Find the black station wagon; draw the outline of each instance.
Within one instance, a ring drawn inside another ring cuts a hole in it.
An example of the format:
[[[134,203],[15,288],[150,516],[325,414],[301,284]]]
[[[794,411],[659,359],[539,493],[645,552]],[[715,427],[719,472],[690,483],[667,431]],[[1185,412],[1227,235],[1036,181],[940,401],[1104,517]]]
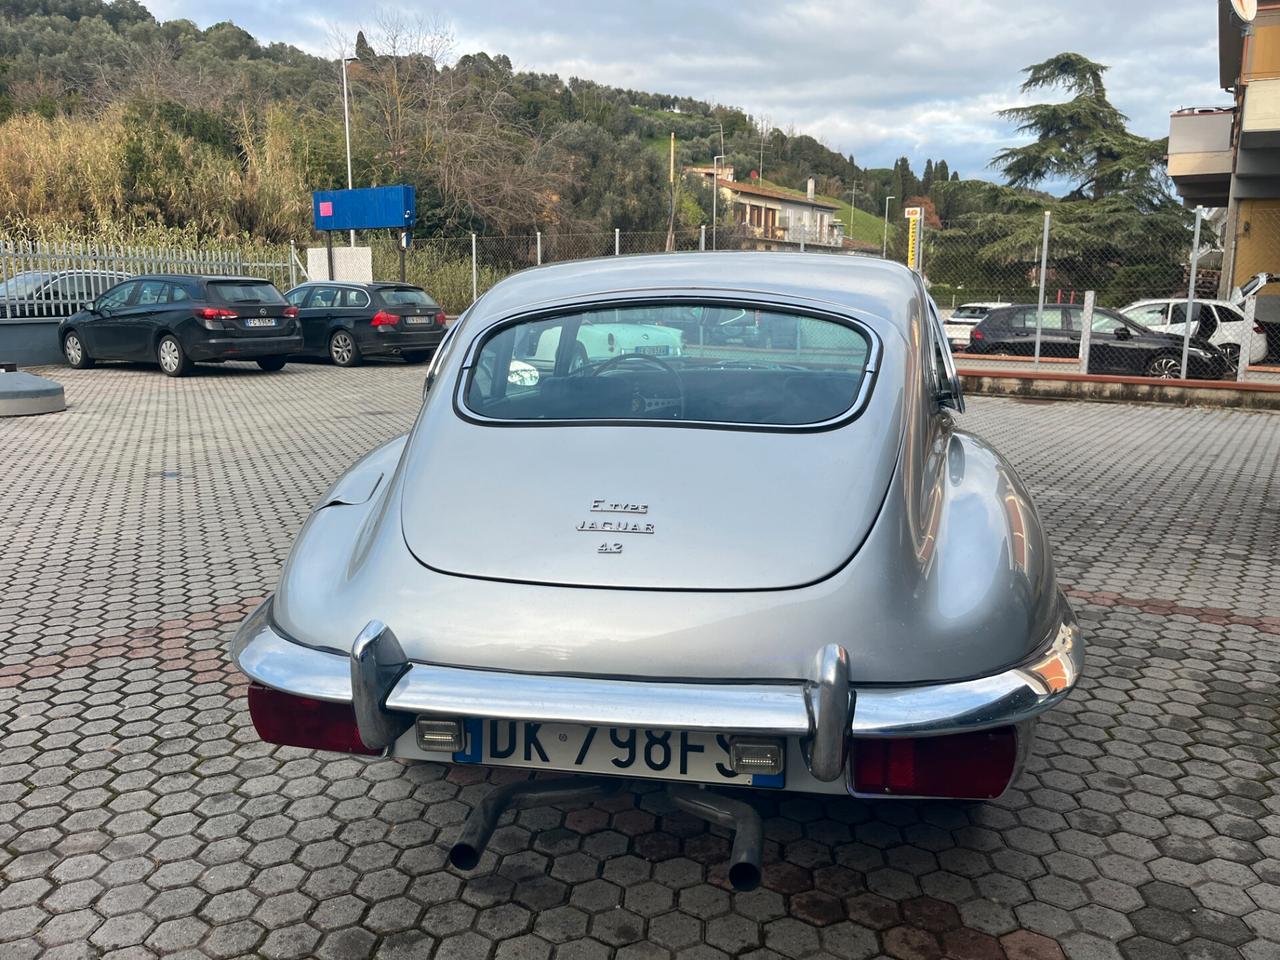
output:
[[[441,306],[421,288],[404,283],[384,282],[368,284],[318,281],[304,283],[292,289],[285,295],[288,302],[299,309],[304,341],[300,354],[309,357],[327,357],[338,366],[356,366],[366,358],[399,357],[411,364],[421,363],[430,358],[444,337],[446,316]]]
[[[156,362],[168,377],[185,376],[195,362],[254,361],[264,370],[279,371],[302,344],[295,307],[290,306],[270,280],[227,276],[150,275],[134,278],[110,288],[87,307],[61,322],[59,333],[64,356],[71,367],[86,368],[101,360]]]

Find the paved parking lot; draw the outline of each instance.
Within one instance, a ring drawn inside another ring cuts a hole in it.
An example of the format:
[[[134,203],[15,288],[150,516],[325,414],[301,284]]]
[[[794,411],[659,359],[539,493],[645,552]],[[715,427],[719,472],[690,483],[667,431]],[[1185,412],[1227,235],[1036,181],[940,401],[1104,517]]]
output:
[[[1037,759],[1010,795],[993,804],[879,803],[801,798],[767,800],[764,888],[736,895],[725,884],[726,835],[669,808],[658,792],[623,793],[595,807],[530,808],[504,821],[479,872],[467,877],[446,866],[442,844],[489,785],[483,771],[338,758],[258,742],[223,651],[230,628],[268,592],[309,505],[354,456],[409,426],[421,387],[422,368],[291,366],[278,375],[232,364],[175,382],[147,369],[47,370],[67,387],[67,412],[0,424],[0,957],[369,957],[550,958],[893,957],[902,960],[1277,959],[1280,955],[1280,600],[1280,415],[1257,413],[975,399],[962,423],[990,438],[1016,464],[1036,496],[1091,646],[1083,689],[1040,728]]]

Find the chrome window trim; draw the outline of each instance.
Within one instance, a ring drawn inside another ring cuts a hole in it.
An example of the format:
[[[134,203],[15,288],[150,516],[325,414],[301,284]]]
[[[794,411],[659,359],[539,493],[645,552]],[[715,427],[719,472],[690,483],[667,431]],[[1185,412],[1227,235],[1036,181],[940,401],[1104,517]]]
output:
[[[857,418],[867,406],[883,355],[883,340],[870,324],[856,317],[819,307],[730,295],[655,295],[613,300],[595,299],[546,307],[514,315],[488,325],[473,338],[459,371],[453,398],[454,412],[463,420],[480,425],[511,428],[631,426],[736,430],[759,432],[815,432],[831,429]],[[748,307],[754,309],[786,309],[799,315],[852,327],[868,340],[868,349],[864,373],[851,405],[834,417],[812,423],[786,424],[708,420],[664,420],[620,418],[612,419],[584,418],[549,420],[513,420],[487,417],[471,409],[465,401],[477,357],[487,342],[511,326],[608,304],[615,307],[652,306],[672,303],[692,303],[709,305]]]
[[[933,298],[928,296],[926,302],[929,349],[929,361],[934,384],[934,396],[939,405],[963,413],[965,409],[962,384],[946,332]],[[938,357],[942,357],[943,369],[938,370]]]

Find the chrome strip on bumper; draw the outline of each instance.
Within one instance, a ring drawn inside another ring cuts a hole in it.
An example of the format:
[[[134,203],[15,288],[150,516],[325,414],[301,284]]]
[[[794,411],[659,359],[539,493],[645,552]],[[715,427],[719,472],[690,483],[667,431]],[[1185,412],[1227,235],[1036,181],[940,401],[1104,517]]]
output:
[[[510,673],[411,663],[386,695],[382,706],[389,711],[611,726],[719,731],[778,736],[814,736],[809,697],[825,688],[819,683],[726,684],[615,680]],[[963,681],[899,687],[853,687],[853,716],[847,732],[861,738],[940,735],[1020,723],[1047,710],[1071,693],[1083,668],[1083,647],[1079,631],[1064,601],[1059,632],[1036,661],[987,677]],[[352,702],[352,658],[302,646],[284,637],[270,625],[270,599],[246,619],[231,642],[231,654],[242,671],[258,683],[291,693],[329,701]],[[827,717],[844,719],[838,709],[821,712]],[[817,736],[825,747],[834,732]]]

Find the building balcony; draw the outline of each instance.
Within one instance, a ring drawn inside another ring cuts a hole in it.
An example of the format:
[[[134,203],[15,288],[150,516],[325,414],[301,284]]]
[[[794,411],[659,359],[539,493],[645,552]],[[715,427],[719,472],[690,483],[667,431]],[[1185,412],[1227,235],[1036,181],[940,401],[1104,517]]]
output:
[[[1239,152],[1236,159],[1234,195],[1240,199],[1272,199],[1280,197],[1280,78],[1274,79],[1256,79],[1249,82],[1245,89],[1241,114],[1239,138]]]
[[[1241,122],[1241,149],[1280,149],[1280,79],[1254,79],[1246,86]]]
[[[1235,114],[1233,108],[1195,108],[1178,111],[1171,115],[1169,143],[1168,170],[1179,194],[1186,203],[1213,207],[1225,206],[1229,196],[1233,162],[1232,131]]]

